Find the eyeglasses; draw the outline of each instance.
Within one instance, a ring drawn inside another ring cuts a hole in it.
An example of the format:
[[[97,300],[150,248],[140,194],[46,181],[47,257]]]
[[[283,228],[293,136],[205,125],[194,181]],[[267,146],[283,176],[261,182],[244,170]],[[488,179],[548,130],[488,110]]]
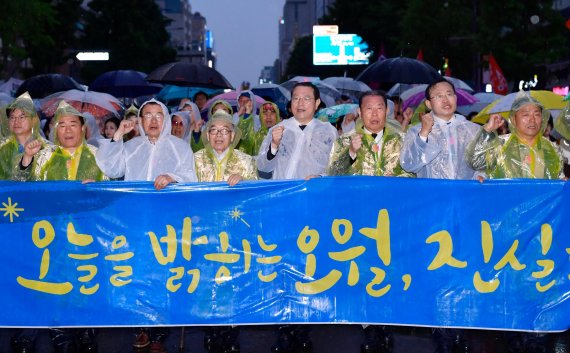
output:
[[[172,125],[175,126],[184,126],[184,122],[182,121],[172,121]]]
[[[297,96],[294,96],[291,101],[294,103],[298,103],[297,104],[302,101],[305,103],[308,103],[315,98],[308,96],[301,97]]]
[[[430,100],[434,100],[441,101],[445,98],[446,98],[449,100],[450,100],[456,96],[455,93],[445,93],[447,94],[443,94],[430,97]]]
[[[207,132],[211,135],[218,136],[216,135],[220,134],[223,136],[225,136],[231,133],[232,131],[231,129],[225,128],[217,129],[219,128],[212,128]]]
[[[11,122],[20,121],[20,122],[25,120],[27,118],[26,115],[22,114],[23,115],[17,115],[19,116],[14,115],[10,115],[9,117],[9,121]]]
[[[142,115],[142,116],[144,119],[149,121],[150,120],[154,118],[158,120],[160,120],[164,119],[164,115],[161,113],[159,113],[153,114],[149,112]]]

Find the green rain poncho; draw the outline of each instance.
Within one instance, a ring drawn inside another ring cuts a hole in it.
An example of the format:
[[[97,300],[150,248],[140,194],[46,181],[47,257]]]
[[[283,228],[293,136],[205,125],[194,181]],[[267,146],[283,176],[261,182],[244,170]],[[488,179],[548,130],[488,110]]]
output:
[[[473,169],[485,172],[490,179],[505,178],[526,178],[549,179],[559,179],[564,178],[563,171],[563,159],[559,148],[542,135],[545,131],[550,113],[542,104],[525,92],[521,91],[515,99],[510,110],[508,119],[510,134],[498,136],[495,132],[489,133],[482,129],[471,143],[466,152],[466,161]],[[542,119],[540,130],[532,145],[525,143],[518,133],[515,120],[515,113],[528,103],[541,107]]]
[[[556,120],[555,119],[554,126],[555,130],[559,132],[566,140],[570,141],[570,101],[569,101],[565,108],[562,111]]]
[[[98,166],[95,160],[95,156],[97,148],[86,143],[84,137],[81,145],[72,154],[62,148],[56,133],[55,142],[55,146],[51,146],[40,151],[34,159],[29,177],[30,180],[38,181],[57,180],[93,180],[97,181],[108,180]],[[54,117],[56,130],[61,117],[70,115],[79,116],[84,123],[84,117],[74,108],[62,100],[59,104]]]
[[[257,156],[259,152],[259,149],[264,139],[268,132],[269,128],[266,126],[263,107],[260,110],[260,119],[261,127],[255,132],[254,119],[252,118],[244,119],[240,119],[238,126],[243,133],[242,137],[237,147],[241,151],[252,156]],[[276,124],[281,123],[280,113],[276,104],[268,101],[262,105],[270,104],[276,112]]]
[[[227,181],[232,174],[240,175],[245,180],[257,180],[257,168],[254,158],[234,148],[240,140],[241,134],[241,130],[233,124],[232,116],[223,112],[218,112],[211,116],[202,135],[202,140],[205,146],[204,148],[194,154],[194,157],[198,181],[204,182]],[[234,128],[235,136],[227,150],[220,155],[216,153],[208,141],[206,137],[207,132],[214,122],[220,121],[226,123]]]
[[[0,141],[0,180],[18,180],[22,181],[26,179],[20,172],[19,164],[23,154],[24,148],[18,141],[15,134],[11,133]],[[2,123],[8,125],[8,117],[13,110],[18,109],[22,111],[27,119],[31,119],[32,127],[31,135],[28,141],[36,139],[42,141],[42,148],[45,148],[50,143],[40,136],[40,123],[38,115],[35,109],[31,96],[26,92],[20,96],[13,102],[6,107],[6,120]]]
[[[403,170],[400,165],[400,152],[403,142],[403,138],[402,134],[392,128],[390,125],[386,124],[380,143],[382,147],[380,153],[378,153],[378,146],[371,134],[366,132],[361,119],[357,121],[355,130],[343,135],[336,140],[331,151],[327,173],[329,175],[361,175],[384,176],[398,176],[413,177],[414,175]],[[362,135],[362,146],[357,153],[356,158],[353,162],[349,154],[351,138],[358,134]]]

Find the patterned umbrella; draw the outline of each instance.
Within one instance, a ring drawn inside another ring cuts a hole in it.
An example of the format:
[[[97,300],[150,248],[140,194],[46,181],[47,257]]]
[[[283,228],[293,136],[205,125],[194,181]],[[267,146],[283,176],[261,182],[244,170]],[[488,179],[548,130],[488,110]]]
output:
[[[108,94],[99,92],[91,91],[69,90],[70,91],[61,92],[53,94],[41,100],[41,111],[47,116],[53,116],[60,101],[64,100],[81,112],[87,112],[99,119],[109,115],[119,116],[118,112],[123,108],[120,101],[116,98]]]

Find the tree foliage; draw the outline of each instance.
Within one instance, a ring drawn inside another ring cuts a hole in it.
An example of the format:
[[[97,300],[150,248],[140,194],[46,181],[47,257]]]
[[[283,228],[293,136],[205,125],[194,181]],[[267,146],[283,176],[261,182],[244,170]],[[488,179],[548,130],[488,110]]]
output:
[[[54,39],[50,36],[50,32],[56,27],[56,11],[52,9],[49,3],[41,0],[9,1],[2,1],[2,11],[0,11],[0,36],[2,40],[2,44],[0,54],[2,77],[6,78],[14,75],[22,64],[30,55],[34,48],[41,46],[48,49],[52,48],[55,43]]]
[[[148,72],[162,64],[174,61],[176,52],[169,45],[169,35],[165,29],[168,21],[162,14],[157,4],[152,0],[94,0],[89,3],[89,10],[85,16],[85,28],[84,35],[81,39],[83,49],[92,51],[101,50],[110,52],[110,60],[106,62],[92,62],[84,65],[82,72],[84,78],[88,83],[104,71],[123,69],[131,69]]]
[[[534,73],[542,74],[541,68],[546,64],[563,59],[568,53],[568,30],[560,13],[552,9],[553,0],[506,0],[502,1],[488,0],[393,0],[379,1],[357,0],[336,0],[328,15],[321,19],[321,24],[338,24],[341,33],[355,33],[360,35],[372,51],[371,60],[375,60],[383,47],[387,57],[403,56],[415,57],[421,48],[426,62],[443,71],[443,65],[447,57],[453,75],[468,81],[487,68],[486,55],[493,53],[508,79],[515,81],[522,79],[531,79]],[[311,59],[311,48],[300,39],[291,56],[293,60]],[[302,66],[289,65],[288,75],[296,75]]]

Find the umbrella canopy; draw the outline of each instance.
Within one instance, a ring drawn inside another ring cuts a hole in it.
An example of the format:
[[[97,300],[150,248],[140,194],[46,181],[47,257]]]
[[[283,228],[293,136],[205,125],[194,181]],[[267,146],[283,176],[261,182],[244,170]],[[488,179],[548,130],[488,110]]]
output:
[[[252,87],[251,91],[255,94],[262,97],[268,97],[271,101],[275,103],[283,113],[287,112],[287,103],[291,100],[290,92],[282,86],[276,84],[270,83],[265,83]]]
[[[47,116],[53,116],[60,101],[64,100],[80,112],[87,112],[99,119],[111,114],[117,117],[119,117],[118,111],[122,109],[121,102],[114,97],[108,94],[99,92],[91,91],[70,90],[53,94],[41,100],[41,111]]]
[[[81,85],[72,78],[68,76],[59,74],[45,74],[34,76],[24,81],[17,90],[15,95],[19,96],[25,92],[29,92],[32,98],[42,98],[53,93],[74,89],[83,90],[83,86]]]
[[[506,118],[507,118],[513,102],[515,99],[518,92],[514,92],[502,97],[489,105],[479,112],[479,114],[472,119],[472,121],[481,124],[485,124],[489,118],[491,114],[499,114]],[[532,90],[528,93],[536,99],[555,116],[557,116],[566,104],[562,98],[565,98],[550,91],[540,90]]]
[[[157,99],[163,102],[167,105],[169,105],[173,102],[177,104],[182,98],[192,98],[197,92],[201,91],[205,92],[209,96],[218,94],[222,91],[219,89],[210,88],[190,87],[170,85],[166,85],[161,91],[157,93],[156,98]]]
[[[321,109],[316,113],[315,118],[323,121],[327,121],[335,124],[339,117],[346,115],[346,114],[355,112],[358,108],[358,104],[340,104]]]
[[[343,94],[353,97],[354,99],[358,99],[363,92],[371,91],[371,88],[363,82],[355,80],[349,77],[328,77],[322,81],[333,86]]]
[[[95,91],[108,93],[116,97],[131,98],[159,93],[158,92],[164,87],[162,85],[149,82],[145,80],[146,74],[140,71],[128,70],[117,70],[104,73],[95,79],[89,88]]]
[[[11,96],[15,94],[19,87],[23,82],[23,80],[11,77],[10,79],[4,82],[0,85],[0,92],[5,93]]]
[[[410,58],[402,57],[396,57],[375,62],[366,68],[356,79],[365,83],[371,87],[376,88],[385,83],[424,83],[428,84],[440,78],[439,73],[431,66],[425,62]]]
[[[403,98],[404,102],[402,108],[404,110],[409,106],[415,107],[419,105],[425,98],[425,87],[420,90],[416,89],[419,87],[415,87],[407,91],[402,94],[402,98],[405,95],[407,98]],[[465,91],[461,89],[456,89],[457,102],[457,106],[468,105],[472,104],[478,101],[476,97]],[[406,94],[407,92],[413,90],[419,91],[411,95]]]
[[[491,103],[503,97],[504,96],[499,94],[493,93],[487,93],[483,92],[481,93],[477,93],[473,95],[478,99],[478,102],[468,105],[461,106],[457,109],[461,114],[466,116],[473,112],[477,112],[478,113]]]
[[[0,92],[0,107],[2,107],[6,106],[11,103],[14,99],[12,96],[6,93],[2,92]]]
[[[181,86],[212,88],[226,89],[227,88],[232,89],[232,86],[224,76],[214,69],[202,64],[182,62],[174,62],[159,67],[150,73],[146,79],[151,82]]]
[[[474,92],[474,89],[465,82],[462,80],[454,77],[444,76],[443,76],[446,80],[450,81],[454,85],[456,89],[461,89],[463,90],[471,93]]]
[[[301,82],[310,82],[314,84],[319,90],[321,100],[327,107],[332,106],[336,104],[336,100],[340,98],[341,94],[335,87],[320,80],[319,77],[296,76],[280,85],[285,88],[290,92],[296,83]]]

